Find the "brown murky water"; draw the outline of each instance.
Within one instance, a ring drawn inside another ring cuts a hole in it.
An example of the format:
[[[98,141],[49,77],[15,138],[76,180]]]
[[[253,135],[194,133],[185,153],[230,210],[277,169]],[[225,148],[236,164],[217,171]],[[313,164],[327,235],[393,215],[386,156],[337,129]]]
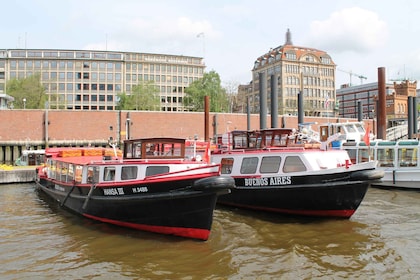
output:
[[[259,213],[218,208],[215,213],[211,237],[205,242],[129,230],[90,221],[67,212],[46,202],[45,197],[37,193],[33,184],[0,185],[0,279],[294,279],[416,279],[420,278],[420,192],[370,189],[361,206],[351,220],[315,220],[278,217]]]

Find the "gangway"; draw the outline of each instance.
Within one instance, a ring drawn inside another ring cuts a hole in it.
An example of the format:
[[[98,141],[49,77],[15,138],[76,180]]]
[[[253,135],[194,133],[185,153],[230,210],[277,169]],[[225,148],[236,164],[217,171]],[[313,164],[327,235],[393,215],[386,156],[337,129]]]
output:
[[[408,137],[408,128],[407,124],[402,124],[404,125],[400,125],[388,128],[387,130],[386,128],[386,140],[395,141],[401,139],[407,139]],[[420,127],[420,121],[418,121],[417,127]],[[413,133],[419,133],[417,132],[419,131],[415,132]]]

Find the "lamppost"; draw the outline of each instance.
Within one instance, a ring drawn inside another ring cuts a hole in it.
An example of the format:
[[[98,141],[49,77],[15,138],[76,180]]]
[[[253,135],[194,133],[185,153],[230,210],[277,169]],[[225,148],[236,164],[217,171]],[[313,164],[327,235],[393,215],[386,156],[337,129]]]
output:
[[[23,108],[25,111],[26,107],[26,98],[23,98]]]

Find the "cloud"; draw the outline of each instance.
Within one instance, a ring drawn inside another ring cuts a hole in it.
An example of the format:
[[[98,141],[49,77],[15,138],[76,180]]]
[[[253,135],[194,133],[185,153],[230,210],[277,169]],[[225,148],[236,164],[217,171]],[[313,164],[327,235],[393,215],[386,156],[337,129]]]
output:
[[[314,21],[310,24],[311,44],[319,48],[331,50],[337,53],[349,51],[362,52],[370,52],[385,45],[388,38],[388,28],[386,23],[378,17],[376,13],[358,7],[355,7],[333,12],[327,20]]]

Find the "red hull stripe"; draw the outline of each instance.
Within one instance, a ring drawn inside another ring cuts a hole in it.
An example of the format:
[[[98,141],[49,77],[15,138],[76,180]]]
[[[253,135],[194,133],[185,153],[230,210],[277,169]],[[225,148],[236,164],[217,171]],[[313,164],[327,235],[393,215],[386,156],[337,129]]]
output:
[[[346,218],[350,218],[354,214],[356,210],[343,209],[341,210],[320,210],[298,209],[291,209],[271,208],[254,206],[231,203],[222,202],[219,204],[222,204],[244,208],[255,210],[260,210],[270,212],[282,213],[295,215],[323,217],[331,217]]]
[[[151,225],[137,224],[104,218],[99,217],[87,214],[82,214],[86,217],[95,220],[116,225],[135,229],[140,230],[163,234],[180,236],[182,237],[198,239],[203,240],[207,240],[211,231],[206,229],[188,228],[177,227],[157,226]]]

